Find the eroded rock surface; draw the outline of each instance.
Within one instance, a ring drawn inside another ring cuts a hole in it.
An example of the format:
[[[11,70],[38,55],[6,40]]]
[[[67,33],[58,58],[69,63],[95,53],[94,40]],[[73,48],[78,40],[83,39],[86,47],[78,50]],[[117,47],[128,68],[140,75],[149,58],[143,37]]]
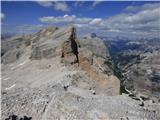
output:
[[[44,29],[35,34],[28,36],[30,44],[23,46],[23,44],[18,47],[24,50],[17,60],[16,58],[8,63],[4,62],[2,64],[2,119],[4,120],[15,115],[19,118],[24,119],[25,116],[33,120],[39,120],[68,119],[72,120],[77,119],[104,119],[109,120],[116,119],[120,120],[125,119],[159,119],[159,106],[155,103],[150,103],[150,107],[147,107],[148,103],[144,103],[142,107],[142,101],[134,100],[126,95],[119,95],[120,87],[120,80],[113,74],[113,70],[108,66],[107,62],[112,62],[107,48],[99,38],[76,38],[76,31],[74,27],[60,28],[53,27]],[[9,58],[13,56],[8,54],[9,50],[4,52],[3,57],[7,56]],[[13,51],[18,48],[13,47]]]

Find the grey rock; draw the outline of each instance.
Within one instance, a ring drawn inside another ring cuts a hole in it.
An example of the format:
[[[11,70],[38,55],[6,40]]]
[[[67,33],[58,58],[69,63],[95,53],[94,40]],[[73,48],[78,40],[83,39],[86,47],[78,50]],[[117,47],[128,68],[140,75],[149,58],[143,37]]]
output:
[[[23,50],[21,49],[12,49],[14,50],[10,50],[3,55],[2,58],[2,63],[7,64],[17,61],[21,56],[23,52]]]
[[[103,71],[111,70],[105,62],[110,61],[110,54],[103,42],[98,38],[86,39],[76,38],[74,27],[60,28],[54,28],[43,29],[39,32],[30,36],[31,45],[18,48],[17,51],[25,50],[18,61],[16,57],[14,57],[13,61],[17,61],[9,64],[2,65],[2,93],[8,92],[6,94],[2,94],[2,119],[8,118],[11,115],[16,115],[20,118],[24,118],[24,116],[32,117],[33,120],[42,120],[65,119],[73,120],[78,119],[117,119],[117,120],[122,118],[127,119],[159,119],[159,107],[157,103],[151,104],[144,102],[144,107],[139,106],[141,101],[134,100],[124,94],[119,96],[120,86],[120,81],[113,73],[107,74]],[[2,56],[8,56],[6,55],[12,52],[7,52]],[[76,48],[73,44],[73,42],[77,43]],[[77,61],[76,53],[78,55],[79,61]],[[9,60],[12,55],[8,55]],[[17,49],[14,48],[13,51]]]

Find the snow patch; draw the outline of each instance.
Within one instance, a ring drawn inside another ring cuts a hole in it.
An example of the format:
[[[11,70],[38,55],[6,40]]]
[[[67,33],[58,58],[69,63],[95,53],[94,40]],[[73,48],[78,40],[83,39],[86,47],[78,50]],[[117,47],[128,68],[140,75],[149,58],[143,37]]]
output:
[[[5,81],[11,78],[8,78],[10,77],[2,79]]]
[[[14,87],[15,87],[16,84],[13,84],[13,85],[7,88],[5,88],[5,90],[9,90]]]

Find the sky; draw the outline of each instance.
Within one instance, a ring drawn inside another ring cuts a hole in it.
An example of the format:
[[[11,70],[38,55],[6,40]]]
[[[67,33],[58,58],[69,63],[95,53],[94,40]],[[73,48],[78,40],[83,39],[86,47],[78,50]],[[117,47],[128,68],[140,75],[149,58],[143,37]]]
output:
[[[41,29],[48,26],[58,26],[60,27],[65,26],[72,25],[76,27],[79,34],[85,35],[87,33],[91,33],[93,32],[101,36],[109,36],[113,37],[117,36],[130,37],[135,37],[152,38],[156,37],[160,38],[160,2],[150,2],[144,1],[142,2],[138,1],[134,2],[130,1],[117,2],[113,1],[66,1],[57,2],[53,1],[1,1],[1,23],[2,33],[6,33],[25,34],[40,30]]]

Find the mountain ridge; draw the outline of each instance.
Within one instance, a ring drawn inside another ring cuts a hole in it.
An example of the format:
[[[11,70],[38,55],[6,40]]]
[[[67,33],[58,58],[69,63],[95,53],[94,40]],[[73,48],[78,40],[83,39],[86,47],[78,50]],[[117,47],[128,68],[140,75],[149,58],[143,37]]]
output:
[[[116,119],[148,119],[152,118],[158,119],[158,113],[153,112],[158,109],[157,104],[147,101],[140,101],[134,100],[126,95],[127,94],[120,95],[120,80],[114,75],[114,71],[111,69],[112,63],[111,57],[108,49],[101,39],[97,37],[93,38],[80,38],[76,37],[76,29],[72,27],[63,28],[51,27],[42,30],[34,34],[16,39],[10,40],[13,42],[2,43],[2,52],[3,50],[2,59],[2,119],[8,118],[9,120],[15,115],[19,119],[25,116],[30,117],[34,120],[64,119],[105,119],[109,120]],[[141,107],[140,104],[144,104],[146,108]],[[107,65],[111,62],[111,66]],[[150,107],[146,106],[150,103]],[[144,109],[150,110],[148,112]]]

